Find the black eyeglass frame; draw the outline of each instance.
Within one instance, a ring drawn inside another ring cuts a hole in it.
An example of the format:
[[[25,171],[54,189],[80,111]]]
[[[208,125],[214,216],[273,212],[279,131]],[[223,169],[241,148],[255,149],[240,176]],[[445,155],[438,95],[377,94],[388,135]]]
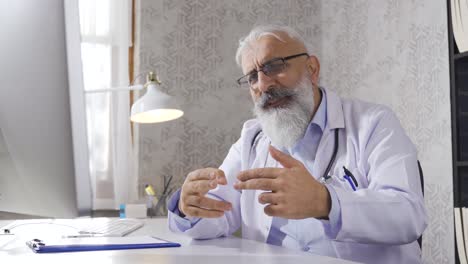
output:
[[[287,61],[301,56],[305,56],[309,57],[311,56],[307,53],[298,53],[300,54],[296,54],[285,57],[279,58],[275,58],[267,62],[261,66],[259,70],[255,70],[255,69],[243,76],[238,79],[237,82],[239,86],[243,86],[243,85],[247,84],[251,87],[248,76],[249,77],[253,74],[258,74],[258,72],[263,72],[265,75],[270,76],[269,74],[265,73],[264,68],[266,66],[278,61],[282,61],[285,66]],[[247,79],[244,82],[243,79]]]

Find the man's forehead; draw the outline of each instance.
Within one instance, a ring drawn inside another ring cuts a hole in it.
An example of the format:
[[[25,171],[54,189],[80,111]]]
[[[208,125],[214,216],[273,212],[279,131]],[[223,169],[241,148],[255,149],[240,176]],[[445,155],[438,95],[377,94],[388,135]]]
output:
[[[244,73],[249,72],[266,62],[272,59],[291,55],[291,53],[301,49],[296,40],[291,39],[288,35],[280,35],[281,41],[274,36],[266,35],[257,40],[248,43],[244,50],[242,54],[242,69]]]

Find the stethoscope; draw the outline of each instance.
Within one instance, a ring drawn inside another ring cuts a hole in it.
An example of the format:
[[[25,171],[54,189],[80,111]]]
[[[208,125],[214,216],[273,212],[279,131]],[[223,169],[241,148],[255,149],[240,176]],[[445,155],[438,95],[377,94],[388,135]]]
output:
[[[332,177],[329,173],[333,165],[337,155],[339,144],[338,129],[335,129],[334,132],[335,139],[334,140],[334,147],[332,155],[327,167],[323,174],[319,179],[320,182],[324,183]],[[258,133],[254,136],[251,146],[252,144],[252,146],[251,150],[256,144],[258,139],[258,135],[263,131],[261,130],[257,132]],[[268,161],[265,161],[265,167],[267,162]]]
[[[335,134],[334,147],[332,155],[328,165],[322,176],[319,178],[319,182],[323,184],[327,183],[332,177],[330,174],[331,167],[332,167],[335,161],[337,155],[339,144],[338,129],[335,129]],[[351,171],[349,171],[344,165],[343,167],[344,173],[346,175],[343,176],[344,180],[348,182],[352,189],[355,191],[357,190],[358,184],[357,180],[354,176]]]
[[[330,174],[331,169],[335,161],[338,152],[339,142],[339,138],[338,129],[334,129],[334,145],[332,155],[328,164],[325,170],[322,175],[319,179],[319,183],[320,182],[323,184],[327,183],[332,177]],[[345,174],[344,178],[346,179],[353,189],[355,191],[357,186],[358,188],[358,183],[356,179],[352,173],[347,169],[343,166],[343,167]],[[256,145],[258,138],[259,133],[260,134],[261,130],[257,132],[257,133],[254,137],[252,144],[252,147]],[[265,167],[267,162],[265,159]]]
[[[325,183],[332,177],[329,173],[333,165],[337,155],[339,144],[338,129],[335,129],[334,132],[335,137],[334,142],[334,146],[332,155],[327,167],[323,174],[319,179],[319,180],[321,183]]]

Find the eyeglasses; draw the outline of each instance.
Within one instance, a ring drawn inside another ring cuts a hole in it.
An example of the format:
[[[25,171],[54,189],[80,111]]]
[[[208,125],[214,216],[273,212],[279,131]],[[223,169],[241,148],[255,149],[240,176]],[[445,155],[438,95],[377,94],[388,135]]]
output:
[[[302,56],[306,56],[309,57],[308,53],[301,53],[293,55],[282,58],[276,58],[272,60],[267,62],[258,70],[254,70],[238,79],[237,82],[240,87],[246,87],[252,88],[252,86],[256,84],[258,80],[258,72],[262,72],[269,77],[273,77],[278,74],[284,71],[287,66],[286,61]]]

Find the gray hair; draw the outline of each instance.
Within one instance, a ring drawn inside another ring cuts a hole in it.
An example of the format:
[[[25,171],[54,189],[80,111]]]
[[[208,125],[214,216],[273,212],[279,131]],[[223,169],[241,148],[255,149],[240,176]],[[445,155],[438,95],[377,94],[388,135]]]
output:
[[[272,36],[282,42],[287,42],[276,33],[282,32],[287,34],[291,38],[300,42],[306,47],[306,51],[310,54],[309,50],[304,40],[298,32],[292,28],[287,26],[273,25],[261,25],[255,27],[250,31],[248,35],[244,37],[239,40],[239,46],[237,50],[235,58],[237,63],[241,68],[242,60],[242,54],[245,48],[249,46],[251,42],[256,41],[265,36]]]

